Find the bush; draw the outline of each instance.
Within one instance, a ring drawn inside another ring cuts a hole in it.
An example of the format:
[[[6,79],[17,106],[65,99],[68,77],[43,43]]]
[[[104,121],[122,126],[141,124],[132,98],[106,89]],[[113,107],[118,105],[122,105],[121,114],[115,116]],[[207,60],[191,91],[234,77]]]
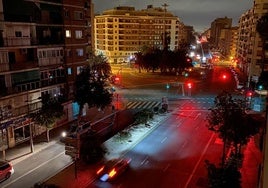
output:
[[[134,124],[147,124],[148,120],[152,119],[154,115],[154,112],[152,110],[146,109],[144,109],[140,111],[134,115]]]

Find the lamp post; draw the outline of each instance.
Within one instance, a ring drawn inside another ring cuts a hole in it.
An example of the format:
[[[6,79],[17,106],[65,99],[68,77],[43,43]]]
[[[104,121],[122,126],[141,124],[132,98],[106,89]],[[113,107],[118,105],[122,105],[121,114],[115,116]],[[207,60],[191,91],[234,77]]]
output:
[[[30,112],[30,105],[29,101],[30,103],[29,98],[29,93],[28,95],[28,99],[24,102],[27,102],[27,110],[28,108],[27,113],[27,117],[28,115],[27,120],[27,124],[29,124],[29,128],[30,140],[30,145],[31,153],[35,152],[34,151],[33,139],[32,130],[32,124],[30,116],[29,118]]]

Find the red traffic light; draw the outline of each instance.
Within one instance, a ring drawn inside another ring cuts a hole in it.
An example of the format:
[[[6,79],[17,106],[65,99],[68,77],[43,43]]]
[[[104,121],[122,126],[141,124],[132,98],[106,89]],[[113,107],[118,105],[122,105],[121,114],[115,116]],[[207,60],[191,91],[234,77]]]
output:
[[[226,74],[222,74],[221,77],[222,79],[226,80],[227,79],[227,75]]]
[[[251,97],[253,94],[253,92],[251,91],[247,91],[246,95],[247,97]]]
[[[187,86],[190,90],[192,88],[192,84],[193,83],[189,82],[188,81]]]
[[[115,78],[115,81],[119,81],[120,79],[117,75]]]
[[[187,57],[186,60],[187,63],[191,63],[192,61],[193,60],[189,57]]]

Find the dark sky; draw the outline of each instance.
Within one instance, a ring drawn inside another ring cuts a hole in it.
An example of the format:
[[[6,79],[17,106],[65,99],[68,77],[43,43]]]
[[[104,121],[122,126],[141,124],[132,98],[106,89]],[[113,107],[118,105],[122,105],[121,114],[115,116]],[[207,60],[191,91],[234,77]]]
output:
[[[206,29],[210,28],[211,22],[217,18],[227,17],[233,19],[233,26],[237,26],[239,17],[253,6],[253,0],[164,0],[103,0],[93,0],[95,8],[95,13],[100,13],[104,10],[113,8],[117,6],[133,6],[136,10],[145,9],[148,5],[152,5],[155,7],[162,7],[162,5],[166,3],[168,5],[167,10],[171,12],[175,15],[179,17],[182,22],[186,25],[194,26],[195,31],[203,31]]]

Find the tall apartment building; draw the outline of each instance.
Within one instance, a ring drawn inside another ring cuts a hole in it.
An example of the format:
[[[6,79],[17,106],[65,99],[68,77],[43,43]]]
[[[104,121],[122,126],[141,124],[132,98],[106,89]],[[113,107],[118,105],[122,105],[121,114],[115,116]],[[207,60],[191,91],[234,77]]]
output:
[[[178,17],[167,11],[166,8],[155,8],[150,5],[145,9],[136,11],[134,7],[124,7],[122,6],[112,9],[104,11],[101,15],[96,15],[94,20],[95,46],[95,50],[96,54],[101,54],[107,57],[110,63],[129,62],[135,53],[139,51],[144,47],[157,48],[164,49],[166,41],[169,41],[169,49],[173,50],[178,48],[179,44],[179,34],[180,26],[182,25]]]
[[[220,34],[218,40],[218,48],[221,49],[222,54],[223,54],[227,57],[235,57],[236,46],[237,40],[237,33],[238,27],[231,27],[229,28],[223,28],[220,30]]]
[[[87,54],[86,49],[90,47],[93,43],[92,31],[93,11],[91,0],[48,0],[44,1],[34,0],[1,0],[0,5],[0,108],[0,151],[16,145],[29,139],[31,133],[33,137],[42,133],[45,129],[30,121],[27,115],[41,107],[41,96],[49,93],[52,97],[56,97],[60,100],[64,101],[64,106],[65,116],[56,124],[60,125],[73,119],[73,106],[76,106],[72,103],[73,91],[73,84],[76,76],[79,72],[80,68],[87,63]]]
[[[264,14],[268,13],[268,0],[254,0],[253,7],[240,16],[239,22],[238,37],[236,56],[238,60],[238,65],[243,72],[247,75],[248,79],[248,86],[253,82],[257,83],[262,71],[268,71],[268,60],[267,56],[263,58],[263,48],[264,50],[263,42],[259,34],[256,29],[257,22]],[[264,132],[263,134],[260,134],[260,140],[262,148],[259,149],[262,151],[263,156],[263,160],[260,166],[259,181],[258,187],[262,188],[266,188],[268,185],[268,136],[267,132],[268,126],[268,120],[267,113],[264,112],[263,120],[265,125]],[[268,110],[266,104],[266,111]],[[266,54],[268,53],[266,50]]]
[[[230,29],[232,26],[232,19],[230,18],[225,17],[223,18],[218,18],[214,20],[211,24],[210,42],[213,48],[220,50],[225,50],[220,48],[220,43],[222,34],[222,30],[225,29]]]
[[[239,21],[238,38],[236,55],[238,60],[238,65],[241,69],[248,77],[248,84],[250,81],[257,82],[262,70],[262,62],[263,64],[262,56],[262,52],[263,46],[262,41],[256,29],[257,20],[261,18],[261,16],[268,12],[268,0],[255,0],[252,8],[241,15]],[[268,62],[266,58],[264,65],[264,71],[268,71]]]

